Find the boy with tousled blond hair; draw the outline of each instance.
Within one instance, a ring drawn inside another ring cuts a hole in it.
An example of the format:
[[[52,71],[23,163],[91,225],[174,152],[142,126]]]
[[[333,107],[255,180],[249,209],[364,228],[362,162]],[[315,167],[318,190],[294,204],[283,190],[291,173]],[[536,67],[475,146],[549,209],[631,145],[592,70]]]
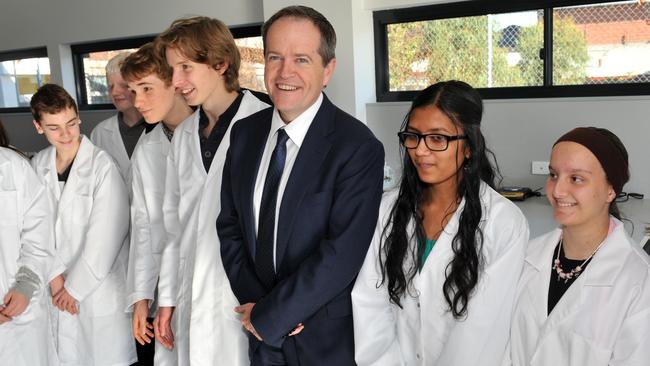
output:
[[[177,347],[179,365],[195,364],[202,365],[248,365],[248,344],[245,334],[232,310],[238,304],[223,269],[215,223],[221,207],[220,198],[222,171],[230,139],[230,130],[237,121],[269,106],[250,91],[240,89],[238,79],[240,56],[232,35],[224,23],[216,19],[205,17],[193,17],[176,20],[158,39],[158,43],[173,71],[172,83],[189,105],[198,107],[194,114],[180,126],[174,137],[168,159],[167,174],[163,210],[167,241],[162,255],[158,299],[160,308],[154,324],[156,339],[168,348]]]

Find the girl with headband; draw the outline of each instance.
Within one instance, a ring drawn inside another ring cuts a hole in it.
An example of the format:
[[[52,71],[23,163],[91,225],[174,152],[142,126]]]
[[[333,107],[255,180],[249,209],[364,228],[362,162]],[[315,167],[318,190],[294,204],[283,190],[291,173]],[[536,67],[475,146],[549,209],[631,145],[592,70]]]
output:
[[[529,244],[524,268],[518,288],[518,296],[513,315],[511,334],[511,365],[583,365],[587,366],[626,365],[648,365],[650,358],[650,259],[625,231],[615,200],[629,178],[627,151],[617,136],[605,129],[591,127],[575,128],[563,136],[554,144],[551,155],[546,192],[560,228],[532,240]]]

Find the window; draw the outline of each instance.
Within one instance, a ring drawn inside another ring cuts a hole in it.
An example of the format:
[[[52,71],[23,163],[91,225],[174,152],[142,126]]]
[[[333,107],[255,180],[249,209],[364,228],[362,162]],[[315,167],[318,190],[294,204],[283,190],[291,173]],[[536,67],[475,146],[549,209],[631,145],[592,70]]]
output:
[[[261,35],[261,26],[252,26],[236,28],[232,28],[231,30],[235,38],[235,42],[239,49],[241,57],[241,61],[239,73],[239,84],[243,88],[264,92],[267,92],[264,83],[264,64],[263,43]]]
[[[100,42],[76,45],[72,45],[71,48],[75,65],[75,77],[77,84],[78,105],[80,109],[110,109],[114,108],[108,95],[108,85],[105,73],[105,67],[109,60],[116,55],[122,52],[133,52],[146,43],[153,41],[154,36],[140,38]]]
[[[438,81],[453,79],[463,80],[479,89],[485,98],[551,97],[650,94],[650,4],[641,0],[608,2],[578,1],[544,1],[532,0],[509,2],[488,0],[464,2],[374,12],[375,34],[377,100],[382,101],[411,100],[418,90]]]
[[[50,67],[46,49],[43,48],[29,50],[13,51],[0,53],[0,108],[4,112],[25,111],[28,107],[32,96],[40,86],[49,82],[50,78]]]
[[[136,51],[141,45],[154,40],[154,36],[131,39],[110,41],[76,45],[71,46],[75,64],[75,72],[80,109],[109,109],[113,108],[108,92],[108,87],[105,72],[105,67],[109,60],[119,53]],[[241,53],[241,61],[239,78],[241,87],[265,92],[263,77],[263,50],[260,26],[245,26],[231,29]]]

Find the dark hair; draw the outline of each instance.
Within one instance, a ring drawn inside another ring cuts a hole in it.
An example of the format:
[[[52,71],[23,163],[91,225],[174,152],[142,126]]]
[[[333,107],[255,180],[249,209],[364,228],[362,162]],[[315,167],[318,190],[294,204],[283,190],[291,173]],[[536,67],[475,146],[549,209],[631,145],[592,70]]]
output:
[[[68,108],[73,108],[78,115],[78,109],[76,103],[72,97],[67,93],[65,89],[58,85],[54,84],[45,84],[39,88],[30,101],[30,108],[33,118],[37,122],[41,122],[42,113],[55,114]]]
[[[401,128],[405,131],[414,110],[433,105],[452,120],[451,121],[463,129],[466,136],[465,145],[472,155],[458,169],[462,169],[462,174],[456,175],[458,185],[457,202],[464,198],[466,203],[460,214],[459,227],[452,241],[454,257],[445,269],[446,277],[443,286],[443,294],[455,319],[466,315],[469,299],[478,282],[483,260],[481,253],[483,242],[483,234],[479,225],[483,212],[480,196],[481,180],[493,188],[498,169],[491,161],[495,157],[485,145],[484,137],[480,129],[483,110],[482,99],[476,90],[464,82],[451,80],[434,84],[421,91],[415,98]],[[397,199],[390,213],[390,219],[383,229],[384,242],[380,251],[380,259],[382,263],[382,285],[386,282],[391,302],[401,307],[400,298],[406,293],[410,294],[412,281],[418,269],[419,255],[422,251],[424,234],[423,218],[419,207],[424,203],[427,183],[421,181],[414,165],[405,149],[401,147],[403,158],[403,171]],[[409,234],[408,227],[411,220],[415,225],[415,233]],[[408,243],[415,238],[418,243],[416,252]],[[409,268],[404,266],[407,261],[414,264]]]
[[[9,139],[5,131],[2,121],[0,119],[0,147],[3,147],[8,148],[9,146]]]
[[[597,128],[598,131],[609,138],[611,142],[619,151],[621,155],[624,159],[628,168],[624,170],[623,176],[619,178],[623,180],[623,185],[629,181],[630,174],[629,169],[628,153],[624,145],[617,135],[610,131],[606,129],[602,128]],[[611,200],[613,201],[609,204],[609,208],[608,210],[609,214],[622,221],[622,216],[615,200]],[[613,183],[608,176],[608,181],[611,185]]]
[[[321,36],[320,44],[318,52],[322,59],[323,66],[328,65],[331,60],[335,58],[336,38],[336,34],[334,28],[324,15],[312,8],[304,6],[289,6],[280,10],[271,16],[262,26],[262,33],[264,52],[266,56],[267,48],[267,35],[269,30],[274,22],[284,17],[290,17],[298,19],[303,19],[311,21],[318,30]]]
[[[228,67],[223,74],[226,88],[230,92],[240,90],[238,78],[241,60],[239,50],[235,43],[233,36],[228,27],[220,20],[203,16],[194,16],[196,17],[181,18],[174,21],[169,28],[159,35],[155,41],[155,45],[163,54],[167,48],[174,48],[181,54],[194,62],[206,64],[217,70],[226,62]]]
[[[22,156],[28,158],[26,154],[14,147],[10,145],[10,141],[8,135],[7,135],[3,124],[1,120],[0,121],[0,147],[7,148],[12,150],[16,152]]]

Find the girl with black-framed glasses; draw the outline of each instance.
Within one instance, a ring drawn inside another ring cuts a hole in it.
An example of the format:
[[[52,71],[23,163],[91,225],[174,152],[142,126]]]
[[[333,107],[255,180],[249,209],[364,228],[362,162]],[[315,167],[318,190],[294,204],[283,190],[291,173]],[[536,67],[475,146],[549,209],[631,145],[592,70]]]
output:
[[[505,355],[516,284],[522,265],[529,234],[527,221],[517,207],[494,190],[495,169],[480,128],[483,106],[480,96],[470,85],[459,81],[448,81],[431,85],[417,95],[398,135],[403,148],[403,173],[399,188],[384,195],[374,238],[352,293],[355,334],[355,356],[358,365],[500,365]]]

